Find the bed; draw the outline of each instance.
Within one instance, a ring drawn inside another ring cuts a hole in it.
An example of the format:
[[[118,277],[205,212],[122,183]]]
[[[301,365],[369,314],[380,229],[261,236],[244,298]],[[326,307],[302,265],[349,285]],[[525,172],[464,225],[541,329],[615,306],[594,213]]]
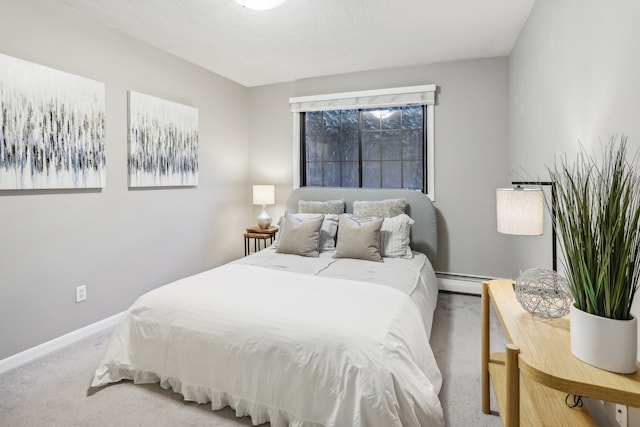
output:
[[[276,244],[248,257],[160,287],[141,296],[124,314],[109,341],[106,352],[95,372],[92,388],[131,379],[136,383],[159,383],[164,388],[182,394],[186,400],[210,404],[214,411],[230,405],[238,416],[250,416],[254,425],[270,422],[272,426],[314,427],[319,426],[444,426],[443,416],[438,394],[443,380],[428,342],[437,298],[437,284],[431,263],[437,255],[436,213],[428,197],[417,191],[316,188],[298,188],[291,193]],[[342,200],[345,214],[321,211]],[[403,214],[394,215],[399,201],[404,203]],[[360,215],[382,209],[386,215]],[[407,234],[401,243],[396,230]],[[333,223],[339,224],[332,241]]]

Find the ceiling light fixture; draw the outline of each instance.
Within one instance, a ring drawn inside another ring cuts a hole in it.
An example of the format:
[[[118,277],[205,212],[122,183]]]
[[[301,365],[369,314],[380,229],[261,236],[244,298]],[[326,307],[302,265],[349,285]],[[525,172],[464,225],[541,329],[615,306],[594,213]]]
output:
[[[256,10],[266,10],[274,8],[280,5],[287,0],[235,0],[236,2],[244,7]]]

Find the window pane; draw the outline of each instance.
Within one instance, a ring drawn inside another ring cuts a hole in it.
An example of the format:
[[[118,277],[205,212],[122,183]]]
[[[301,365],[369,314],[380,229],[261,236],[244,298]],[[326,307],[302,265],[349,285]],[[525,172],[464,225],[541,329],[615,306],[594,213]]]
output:
[[[338,133],[340,130],[340,111],[324,111],[323,119],[324,131],[329,132]]]
[[[341,158],[341,137],[339,133],[329,133],[325,135],[325,140],[327,141],[326,148],[326,161],[339,161]]]
[[[307,161],[319,161],[323,159],[323,151],[322,134],[315,133],[308,136],[306,146],[306,155]]]
[[[402,161],[383,161],[381,165],[382,165],[382,188],[402,188]]]
[[[423,172],[422,161],[405,161],[403,165],[403,187],[411,189],[423,189]]]
[[[422,161],[423,157],[423,130],[410,130],[403,132],[402,141],[402,160],[418,160]]]
[[[326,162],[324,165],[324,177],[323,186],[334,187],[340,187],[340,162]]]
[[[341,110],[341,132],[358,132],[358,110]]]
[[[321,132],[323,128],[323,115],[322,111],[318,112],[309,112],[305,114],[305,122],[306,132],[309,133]]]
[[[322,176],[322,164],[318,162],[306,162],[306,184],[309,186],[322,186],[323,181]]]
[[[342,146],[342,153],[341,160],[346,161],[358,161],[359,159],[358,132],[350,132],[348,133],[341,133],[340,135]]]
[[[362,110],[362,124],[363,130],[378,130],[381,128],[380,121],[380,111],[376,109],[374,110]]]
[[[363,160],[381,160],[381,136],[379,132],[365,132],[362,136],[362,156]]]
[[[423,108],[420,106],[409,106],[403,107],[402,120],[402,129],[423,129]]]
[[[401,131],[382,131],[381,134],[381,151],[383,160],[401,160]]]
[[[382,129],[400,129],[401,127],[402,110],[399,108],[387,108],[389,109],[380,110],[381,112],[382,125]]]
[[[341,162],[342,180],[341,187],[359,187],[358,162]]]
[[[379,161],[372,162],[370,161],[363,161],[362,164],[363,169],[362,178],[362,187],[367,188],[381,188],[381,166]]]

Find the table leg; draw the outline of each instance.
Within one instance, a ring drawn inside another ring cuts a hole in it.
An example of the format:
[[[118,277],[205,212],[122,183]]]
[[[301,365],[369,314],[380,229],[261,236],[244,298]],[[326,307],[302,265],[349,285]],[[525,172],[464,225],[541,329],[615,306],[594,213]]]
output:
[[[519,347],[513,344],[506,344],[506,359],[505,363],[506,375],[506,404],[504,422],[505,427],[519,427],[520,425],[519,411],[520,407],[519,402],[520,393],[519,378],[519,369],[518,365],[519,353],[520,352]]]
[[[482,382],[481,386],[482,390],[482,411],[486,414],[490,414],[490,382],[489,369],[490,347],[490,333],[489,320],[490,308],[489,306],[490,300],[487,281],[482,283],[481,306],[481,371],[482,375],[481,378]]]

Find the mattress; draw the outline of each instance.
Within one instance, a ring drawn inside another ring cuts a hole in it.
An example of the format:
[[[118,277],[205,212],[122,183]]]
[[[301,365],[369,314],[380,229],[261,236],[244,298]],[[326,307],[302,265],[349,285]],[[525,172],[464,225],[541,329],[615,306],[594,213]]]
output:
[[[238,416],[250,415],[254,425],[269,421],[273,427],[360,426],[409,427],[444,426],[443,415],[438,396],[442,380],[428,341],[425,315],[433,296],[425,291],[429,274],[422,274],[425,267],[418,255],[390,273],[382,273],[381,264],[391,267],[392,262],[337,262],[328,256],[313,258],[283,256],[267,251],[166,285],[141,296],[123,316],[110,339],[105,356],[96,370],[92,385],[96,387],[124,380],[145,383],[159,382],[161,386],[182,394],[186,400],[211,404],[213,410],[231,406]],[[399,276],[412,277],[409,281],[398,281]],[[376,283],[355,279],[363,277]]]

